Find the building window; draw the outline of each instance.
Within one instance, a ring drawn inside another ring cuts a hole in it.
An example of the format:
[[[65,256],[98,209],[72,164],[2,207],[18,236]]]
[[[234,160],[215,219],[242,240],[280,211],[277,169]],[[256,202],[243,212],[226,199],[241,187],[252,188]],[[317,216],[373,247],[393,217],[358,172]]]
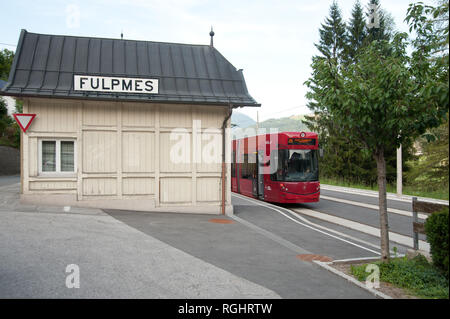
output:
[[[76,172],[75,151],[75,140],[41,140],[39,144],[40,145],[39,156],[39,172],[41,175],[52,174],[68,174]]]

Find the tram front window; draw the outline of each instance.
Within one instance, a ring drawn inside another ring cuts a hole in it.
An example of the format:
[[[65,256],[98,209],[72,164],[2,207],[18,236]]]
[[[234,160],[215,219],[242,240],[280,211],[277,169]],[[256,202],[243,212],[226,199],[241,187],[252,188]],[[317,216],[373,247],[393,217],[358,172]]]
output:
[[[286,150],[278,150],[278,154],[273,154],[279,158],[273,158],[274,162],[278,163],[276,172],[272,174],[271,179],[276,181],[297,182],[318,181],[318,150],[284,149]]]

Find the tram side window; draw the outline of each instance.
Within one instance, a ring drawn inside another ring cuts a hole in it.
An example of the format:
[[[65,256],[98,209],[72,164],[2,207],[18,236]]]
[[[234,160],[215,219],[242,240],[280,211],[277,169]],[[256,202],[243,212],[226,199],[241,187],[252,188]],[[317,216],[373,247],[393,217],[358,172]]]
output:
[[[256,179],[257,170],[256,155],[254,154],[244,154],[244,159],[242,164],[241,165],[242,178],[245,179],[252,179],[254,176]]]
[[[234,150],[232,153],[231,171],[231,177],[236,177],[236,153]]]

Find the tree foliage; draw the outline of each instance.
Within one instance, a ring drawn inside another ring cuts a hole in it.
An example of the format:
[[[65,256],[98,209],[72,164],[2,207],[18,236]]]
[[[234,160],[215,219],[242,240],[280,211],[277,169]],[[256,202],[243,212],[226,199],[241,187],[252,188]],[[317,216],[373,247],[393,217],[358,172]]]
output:
[[[367,37],[366,19],[364,17],[364,11],[361,3],[357,0],[354,5],[349,23],[347,27],[347,36],[346,47],[347,49],[346,54],[348,58],[349,62],[353,62],[356,56],[357,52],[363,47]]]
[[[348,141],[359,142],[371,153],[375,153],[386,150],[391,144],[397,146],[424,132],[429,127],[433,127],[435,123],[439,123],[438,115],[441,110],[437,104],[430,105],[430,94],[424,91],[414,77],[414,71],[409,68],[409,59],[406,53],[406,34],[398,34],[392,42],[384,40],[374,41],[365,48],[358,55],[358,61],[344,69],[326,59],[318,57],[313,58],[313,75],[306,83],[310,90],[307,94],[307,98],[311,101],[309,105],[316,113],[327,116],[339,125],[339,129]]]
[[[330,16],[325,19],[325,23],[321,24],[321,28],[319,31],[320,35],[320,39],[319,43],[315,45],[322,55],[330,59],[336,59],[340,57],[345,48],[345,44],[346,26],[342,19],[341,12],[338,5],[335,0],[330,7],[329,14]]]
[[[20,144],[20,129],[11,116],[9,116],[5,100],[0,97],[0,145],[5,145],[12,146],[18,148]],[[0,52],[0,79],[7,80],[9,75],[10,70],[14,56],[14,52],[5,49]],[[16,102],[16,109],[17,107],[17,100]]]
[[[6,49],[4,49],[0,51],[0,79],[1,79],[6,81],[8,78],[13,59],[14,55],[14,52]]]
[[[430,251],[432,256],[433,264],[442,270],[448,279],[449,273],[449,211],[448,207],[438,212],[433,213],[430,217],[428,217],[425,223],[425,229],[427,236],[427,240],[430,244]]]
[[[308,128],[319,133],[321,146],[324,150],[324,157],[321,162],[321,176],[334,179],[365,184],[372,186],[377,182],[376,165],[371,156],[357,140],[349,141],[342,137],[346,133],[336,121],[325,112],[320,112],[317,116],[307,117],[304,121]],[[356,1],[352,10],[350,19],[344,32],[337,33],[333,30],[341,30],[341,28],[332,28],[331,25],[345,25],[340,16],[340,11],[335,2],[330,7],[330,17],[326,19],[327,28],[322,27],[320,31],[321,41],[317,47],[321,47],[326,43],[341,43],[344,50],[337,50],[339,55],[332,61],[332,55],[323,53],[332,52],[331,47],[327,50],[318,50],[321,54],[315,58],[324,58],[328,64],[336,61],[338,68],[341,63],[344,68],[357,62],[357,57],[361,50],[366,47],[374,36],[387,40],[391,38],[393,31],[393,22],[388,13],[382,10],[378,2],[375,3],[378,9],[377,13],[380,15],[380,30],[376,33],[367,28],[366,21],[370,12],[365,11],[360,2]],[[385,150],[387,177],[388,182],[393,183],[396,178],[396,145],[393,144]],[[404,171],[410,170],[406,162],[412,158],[412,143],[408,143],[402,146]],[[333,39],[338,37],[343,39],[339,41],[327,42],[322,39]]]
[[[432,97],[432,103],[442,105],[441,114],[448,112],[449,102],[449,2],[441,0],[436,7],[425,5],[421,2],[410,4],[406,19],[410,26],[410,31],[414,31],[417,35],[413,42],[412,62],[417,80],[422,82],[422,90]],[[448,118],[441,115],[440,119],[446,119],[438,128],[428,130],[418,141],[422,154],[414,164],[414,167],[408,175],[409,182],[419,188],[426,191],[448,188],[449,182]]]
[[[442,61],[432,54],[436,42],[426,27],[422,29],[418,26],[419,39],[414,42],[417,49],[410,58],[406,52],[407,34],[398,32],[392,36],[382,30],[368,32],[368,41],[356,53],[353,63],[346,65],[338,62],[345,59],[334,58],[326,55],[312,57],[312,75],[305,83],[309,89],[306,96],[309,101],[308,107],[315,112],[315,117],[308,120],[330,136],[336,137],[348,144],[363,148],[366,153],[375,160],[377,169],[377,180],[379,188],[379,201],[382,259],[389,260],[389,241],[386,196],[386,156],[390,150],[404,144],[411,144],[414,139],[428,130],[439,125],[448,112],[448,96],[443,96],[446,84],[448,93],[448,79],[441,77],[446,71],[441,68]],[[420,13],[411,17],[421,22]],[[385,29],[386,24],[379,23]],[[339,145],[345,148],[345,143]],[[378,1],[371,2],[378,5]]]
[[[423,191],[431,191],[439,189],[448,188],[449,184],[449,135],[448,116],[447,119],[442,125],[437,128],[432,129],[428,131],[429,135],[433,136],[433,141],[429,141],[424,137],[420,138],[417,143],[422,154],[413,162],[412,168],[408,174],[408,183]]]

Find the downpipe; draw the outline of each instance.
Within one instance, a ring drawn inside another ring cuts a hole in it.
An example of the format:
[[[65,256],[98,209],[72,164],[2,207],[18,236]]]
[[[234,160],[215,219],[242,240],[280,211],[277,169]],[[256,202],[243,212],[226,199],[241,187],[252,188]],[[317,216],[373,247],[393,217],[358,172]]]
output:
[[[232,111],[234,107],[231,103],[229,107],[228,113],[224,120],[222,124],[222,174],[221,178],[222,184],[221,191],[222,189],[221,204],[221,214],[225,216],[225,212],[226,192],[225,190],[226,186],[226,153],[225,155],[226,149],[226,137],[225,133],[226,129],[226,125],[232,114]]]

